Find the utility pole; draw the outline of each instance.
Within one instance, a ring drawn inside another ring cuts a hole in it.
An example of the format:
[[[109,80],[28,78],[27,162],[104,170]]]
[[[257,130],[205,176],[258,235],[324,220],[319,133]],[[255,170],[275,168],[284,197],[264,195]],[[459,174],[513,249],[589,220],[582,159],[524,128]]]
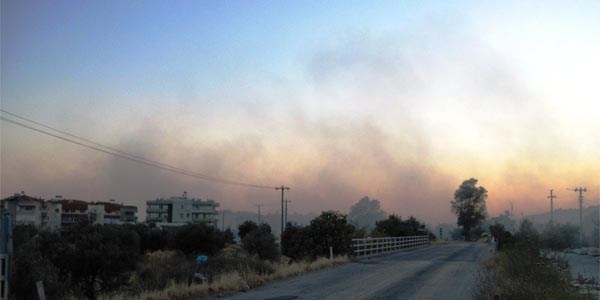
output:
[[[553,224],[553,200],[558,197],[554,194],[552,188],[550,191],[550,195],[546,198],[550,199],[550,223]]]
[[[289,200],[286,199],[284,202],[285,202],[285,208],[284,223],[285,221],[284,230],[287,225],[288,221],[288,203],[293,201]]]
[[[280,235],[283,233],[284,229],[284,191],[286,190],[290,190],[290,188],[282,185],[281,187],[277,187],[274,189],[279,190],[281,190],[281,231]]]
[[[588,191],[586,187],[577,187],[574,189],[567,189],[573,191],[580,193],[579,194],[578,199],[579,204],[580,216],[580,229],[579,227],[580,242],[583,242],[583,204],[584,198],[583,193]]]
[[[225,210],[223,210],[222,213],[222,231],[224,231],[225,215]]]
[[[261,223],[261,207],[265,205],[262,204],[258,204],[256,205],[258,209],[258,225],[262,224]]]

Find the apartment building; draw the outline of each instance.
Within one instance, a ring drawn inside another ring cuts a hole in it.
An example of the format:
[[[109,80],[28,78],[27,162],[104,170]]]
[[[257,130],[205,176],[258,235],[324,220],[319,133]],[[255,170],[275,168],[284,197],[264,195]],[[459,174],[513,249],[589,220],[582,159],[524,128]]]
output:
[[[155,223],[158,227],[171,226],[179,226],[191,223],[199,223],[203,222],[210,225],[216,225],[218,214],[216,210],[219,204],[213,200],[205,200],[188,198],[186,192],[181,197],[159,198],[155,200],[148,200],[146,203],[146,223]]]
[[[60,204],[52,203],[45,201],[42,199],[29,196],[22,192],[13,195],[13,196],[0,200],[0,209],[6,209],[13,217],[13,223],[16,225],[33,225],[41,228],[54,230],[55,229],[60,228],[62,220],[62,208]]]
[[[65,199],[61,196],[56,196],[52,199],[47,201],[43,199],[31,197],[22,192],[22,193],[0,200],[0,208],[7,209],[13,217],[13,223],[16,225],[34,225],[41,228],[53,230],[57,229],[63,226],[68,226],[82,222],[90,222],[94,224],[116,224],[137,223],[137,207],[115,203],[115,201],[105,202],[88,202],[80,200],[69,199]]]
[[[118,224],[137,223],[137,207],[117,203],[113,200],[109,202],[88,202],[80,200],[64,199],[58,196],[49,201],[53,203],[58,203],[62,205],[62,226],[69,226],[84,221],[88,221],[94,224]]]

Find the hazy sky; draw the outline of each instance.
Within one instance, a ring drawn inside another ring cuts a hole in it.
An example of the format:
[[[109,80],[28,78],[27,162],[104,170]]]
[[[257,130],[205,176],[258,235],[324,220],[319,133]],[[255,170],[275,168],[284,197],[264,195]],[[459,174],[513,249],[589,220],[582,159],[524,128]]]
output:
[[[289,186],[290,211],[313,212],[328,209],[346,210],[364,195],[380,200],[384,211],[434,221],[452,221],[449,202],[461,181],[474,176],[489,190],[488,211],[494,216],[514,204],[516,214],[548,210],[547,191],[552,188],[558,192],[557,208],[576,207],[575,193],[564,190],[568,187],[588,186],[588,205],[596,203],[600,179],[600,1],[475,2],[373,1],[94,1],[1,1],[1,107],[5,109],[105,144],[197,172],[251,183]],[[92,201],[115,199],[144,207],[145,200],[188,192],[191,196],[217,199],[225,209],[253,210],[256,203],[267,204],[264,211],[278,212],[278,194],[273,190],[258,190],[205,182],[111,157],[1,122],[1,197],[21,191],[48,198],[56,195]]]

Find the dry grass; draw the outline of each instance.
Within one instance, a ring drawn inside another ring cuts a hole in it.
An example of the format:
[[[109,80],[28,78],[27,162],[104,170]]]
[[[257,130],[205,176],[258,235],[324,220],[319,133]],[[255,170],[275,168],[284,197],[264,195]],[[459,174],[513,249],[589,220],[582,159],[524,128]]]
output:
[[[318,270],[343,264],[351,260],[346,256],[338,256],[331,260],[326,258],[320,258],[314,261],[304,261],[292,263],[280,262],[273,264],[274,273],[262,275],[250,270],[239,270],[219,275],[209,284],[205,283],[201,284],[192,284],[190,287],[185,284],[177,284],[171,283],[165,289],[158,291],[146,291],[135,297],[127,296],[105,297],[100,297],[99,300],[122,300],[127,299],[150,300],[179,300],[203,297],[224,292],[246,290],[259,286],[267,282],[286,278],[304,273]]]

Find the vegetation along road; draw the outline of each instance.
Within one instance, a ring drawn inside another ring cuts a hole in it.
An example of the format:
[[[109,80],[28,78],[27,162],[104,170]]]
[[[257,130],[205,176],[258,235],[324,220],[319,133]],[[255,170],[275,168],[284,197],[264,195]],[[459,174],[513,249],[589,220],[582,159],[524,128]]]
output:
[[[272,283],[245,293],[238,293],[226,298],[231,300],[254,299],[285,300],[300,299],[460,299],[470,299],[479,269],[480,262],[484,257],[489,248],[486,244],[478,243],[453,242],[448,244],[433,246],[395,253],[375,258],[361,260],[335,268],[306,274],[293,278]]]

